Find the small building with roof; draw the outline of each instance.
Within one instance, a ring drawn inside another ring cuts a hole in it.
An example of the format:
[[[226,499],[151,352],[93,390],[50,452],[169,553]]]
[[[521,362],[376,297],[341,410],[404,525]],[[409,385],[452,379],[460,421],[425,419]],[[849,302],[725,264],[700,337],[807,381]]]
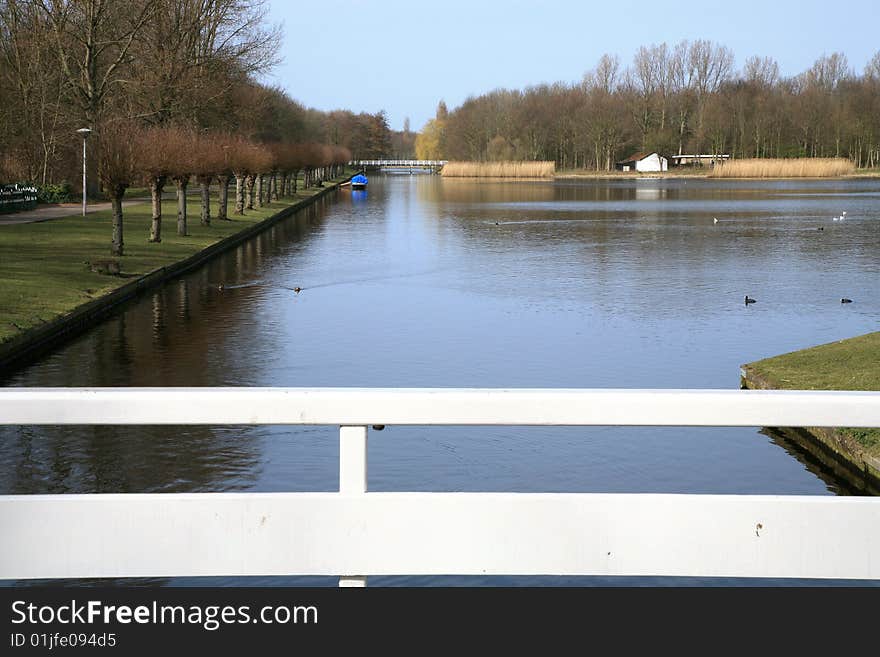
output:
[[[655,152],[647,153],[637,152],[624,159],[617,162],[615,167],[619,170],[626,171],[653,172],[668,171],[668,159]]]

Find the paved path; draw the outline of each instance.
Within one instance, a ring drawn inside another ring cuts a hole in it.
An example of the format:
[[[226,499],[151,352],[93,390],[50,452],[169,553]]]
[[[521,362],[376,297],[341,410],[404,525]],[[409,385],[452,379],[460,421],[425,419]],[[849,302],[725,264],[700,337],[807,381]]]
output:
[[[0,214],[0,226],[42,222],[72,216],[81,216],[82,204],[80,200],[74,203],[52,204],[41,205],[32,210],[7,214]],[[87,213],[111,209],[111,202],[90,202],[87,207]],[[123,208],[152,201],[150,197],[136,197],[123,201]],[[162,195],[163,201],[173,200],[177,198],[175,190],[165,190]],[[187,192],[188,199],[199,196],[201,190],[191,187]],[[216,191],[213,187],[211,191]]]
[[[70,216],[81,216],[82,207],[81,203],[74,203],[53,204],[40,206],[32,210],[5,215],[0,215],[0,226],[7,225],[15,225],[47,221]],[[98,202],[87,205],[87,213],[111,209],[111,203],[107,202]],[[138,198],[122,202],[124,207],[149,202],[150,198]]]

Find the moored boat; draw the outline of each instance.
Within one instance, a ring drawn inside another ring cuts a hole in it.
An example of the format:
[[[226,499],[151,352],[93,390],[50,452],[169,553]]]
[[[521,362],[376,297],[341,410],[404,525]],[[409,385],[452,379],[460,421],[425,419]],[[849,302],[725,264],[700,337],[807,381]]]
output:
[[[351,187],[356,190],[359,189],[361,190],[366,189],[367,183],[368,185],[368,180],[366,176],[362,174],[356,174],[351,180]]]

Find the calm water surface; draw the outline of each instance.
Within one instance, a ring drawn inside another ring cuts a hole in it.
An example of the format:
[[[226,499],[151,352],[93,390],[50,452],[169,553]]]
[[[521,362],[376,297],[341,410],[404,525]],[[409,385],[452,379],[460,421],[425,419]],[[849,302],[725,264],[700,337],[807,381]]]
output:
[[[436,176],[373,176],[367,193],[340,191],[196,272],[134,302],[90,332],[3,382],[12,386],[338,386],[738,388],[741,363],[878,329],[880,308],[880,181],[770,181],[649,180],[511,183],[444,180]],[[391,428],[369,435],[369,488],[376,491],[673,492],[831,495],[846,493],[817,467],[754,428]],[[247,427],[0,427],[0,493],[246,491],[332,491],[338,488],[338,436],[335,428]],[[534,583],[537,579],[373,578],[374,583]],[[246,583],[334,583],[328,579],[294,580],[247,578]],[[831,221],[846,209],[846,222]],[[746,308],[746,293],[759,301]]]

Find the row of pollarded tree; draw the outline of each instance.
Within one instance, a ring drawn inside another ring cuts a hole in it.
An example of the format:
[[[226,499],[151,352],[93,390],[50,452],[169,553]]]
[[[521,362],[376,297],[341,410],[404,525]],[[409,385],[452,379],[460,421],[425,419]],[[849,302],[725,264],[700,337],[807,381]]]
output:
[[[162,192],[172,182],[177,192],[177,235],[187,236],[187,210],[186,197],[189,184],[194,181],[200,186],[201,204],[200,224],[207,226],[211,223],[210,186],[216,182],[219,190],[216,216],[218,220],[229,220],[228,204],[230,183],[235,180],[235,213],[240,215],[281,198],[296,195],[297,177],[302,173],[305,187],[321,184],[325,180],[340,175],[351,155],[347,148],[313,143],[282,143],[260,144],[235,134],[202,132],[180,127],[158,127],[139,129],[123,122],[110,124],[98,134],[98,168],[101,184],[113,206],[113,232],[111,253],[120,257],[124,251],[122,202],[126,189],[141,180],[151,189],[152,217],[149,242],[160,243],[162,232]]]

